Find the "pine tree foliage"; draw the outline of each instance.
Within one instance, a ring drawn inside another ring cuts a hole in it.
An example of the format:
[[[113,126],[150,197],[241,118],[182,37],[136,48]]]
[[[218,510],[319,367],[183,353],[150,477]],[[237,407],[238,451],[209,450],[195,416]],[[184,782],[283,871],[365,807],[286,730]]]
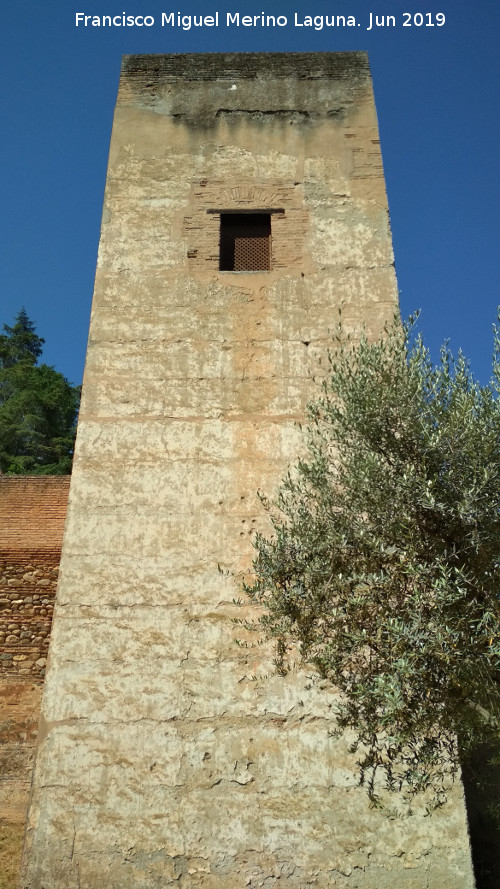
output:
[[[389,788],[413,793],[432,786],[439,797],[465,752],[479,741],[498,742],[500,709],[500,400],[500,339],[496,329],[493,383],[484,387],[475,382],[461,353],[456,360],[445,345],[438,367],[433,365],[421,339],[411,340],[412,320],[405,327],[396,322],[383,340],[374,344],[364,339],[356,346],[339,334],[320,396],[307,408],[306,455],[283,481],[275,503],[264,502],[274,527],[271,538],[255,537],[254,581],[244,590],[262,608],[261,629],[276,642],[279,666],[285,673],[291,650],[299,649],[302,658],[342,692],[338,726],[355,730],[361,777],[376,800],[376,774],[381,771]]]
[[[71,468],[80,390],[69,383],[64,376],[48,365],[36,363],[41,356],[44,340],[36,334],[35,327],[23,308],[17,316],[13,326],[3,325],[4,334],[0,335],[0,472],[12,474],[65,474],[71,472]]]
[[[4,334],[0,336],[0,367],[5,368],[10,367],[20,362],[25,362],[32,365],[36,364],[42,353],[45,340],[37,335],[34,324],[29,318],[23,306],[16,318],[14,326],[3,325]]]

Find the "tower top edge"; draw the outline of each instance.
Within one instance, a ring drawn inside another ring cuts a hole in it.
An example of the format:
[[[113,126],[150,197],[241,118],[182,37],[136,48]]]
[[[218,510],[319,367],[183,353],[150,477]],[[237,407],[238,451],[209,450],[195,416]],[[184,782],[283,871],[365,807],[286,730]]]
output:
[[[232,79],[273,79],[292,78],[300,80],[324,79],[328,80],[349,79],[363,80],[370,77],[368,53],[364,51],[346,52],[268,52],[159,54],[124,55],[122,59],[121,78],[126,80],[145,77],[160,81],[206,81]]]

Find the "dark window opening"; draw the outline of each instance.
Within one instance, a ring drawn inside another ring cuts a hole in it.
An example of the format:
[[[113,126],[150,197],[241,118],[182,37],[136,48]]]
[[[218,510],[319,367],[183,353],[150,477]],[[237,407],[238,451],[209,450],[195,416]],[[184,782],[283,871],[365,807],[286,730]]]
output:
[[[271,217],[269,213],[222,213],[220,219],[220,254],[219,269],[223,271],[250,271],[271,270]]]

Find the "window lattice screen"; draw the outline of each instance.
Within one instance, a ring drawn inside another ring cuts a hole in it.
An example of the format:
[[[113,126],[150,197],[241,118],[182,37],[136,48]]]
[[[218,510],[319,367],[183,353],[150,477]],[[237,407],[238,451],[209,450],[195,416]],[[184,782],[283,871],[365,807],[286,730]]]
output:
[[[238,214],[229,213],[221,215],[220,240],[220,269],[232,271],[248,271],[269,270],[271,266],[271,227],[270,214]]]

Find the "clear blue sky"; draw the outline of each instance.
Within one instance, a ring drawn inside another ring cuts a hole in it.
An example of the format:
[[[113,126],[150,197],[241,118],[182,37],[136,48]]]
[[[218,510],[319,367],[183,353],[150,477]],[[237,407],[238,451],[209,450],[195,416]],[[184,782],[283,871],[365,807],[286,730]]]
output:
[[[110,134],[122,54],[215,51],[317,51],[368,50],[374,82],[403,316],[422,308],[420,327],[435,357],[442,341],[449,337],[453,351],[462,346],[481,382],[489,380],[492,326],[500,299],[500,51],[500,5],[494,0],[428,0],[349,0],[285,2],[186,2],[170,6],[154,0],[73,2],[69,0],[4,0],[1,19],[1,117],[0,166],[2,203],[0,323],[10,322],[23,304],[46,340],[44,359],[77,384],[82,377]],[[122,13],[154,16],[158,24],[149,28],[75,28],[75,12],[103,15]],[[225,12],[285,14],[290,23],[284,28],[225,28]],[[186,30],[160,26],[161,13],[180,10],[184,15],[220,12],[221,27]],[[294,13],[302,23],[307,15],[354,15],[362,24],[353,28],[316,28],[294,26]],[[370,12],[377,16],[396,15],[396,26],[367,30]],[[404,12],[423,14],[423,26],[404,27]],[[445,25],[430,27],[438,12],[446,15]]]

